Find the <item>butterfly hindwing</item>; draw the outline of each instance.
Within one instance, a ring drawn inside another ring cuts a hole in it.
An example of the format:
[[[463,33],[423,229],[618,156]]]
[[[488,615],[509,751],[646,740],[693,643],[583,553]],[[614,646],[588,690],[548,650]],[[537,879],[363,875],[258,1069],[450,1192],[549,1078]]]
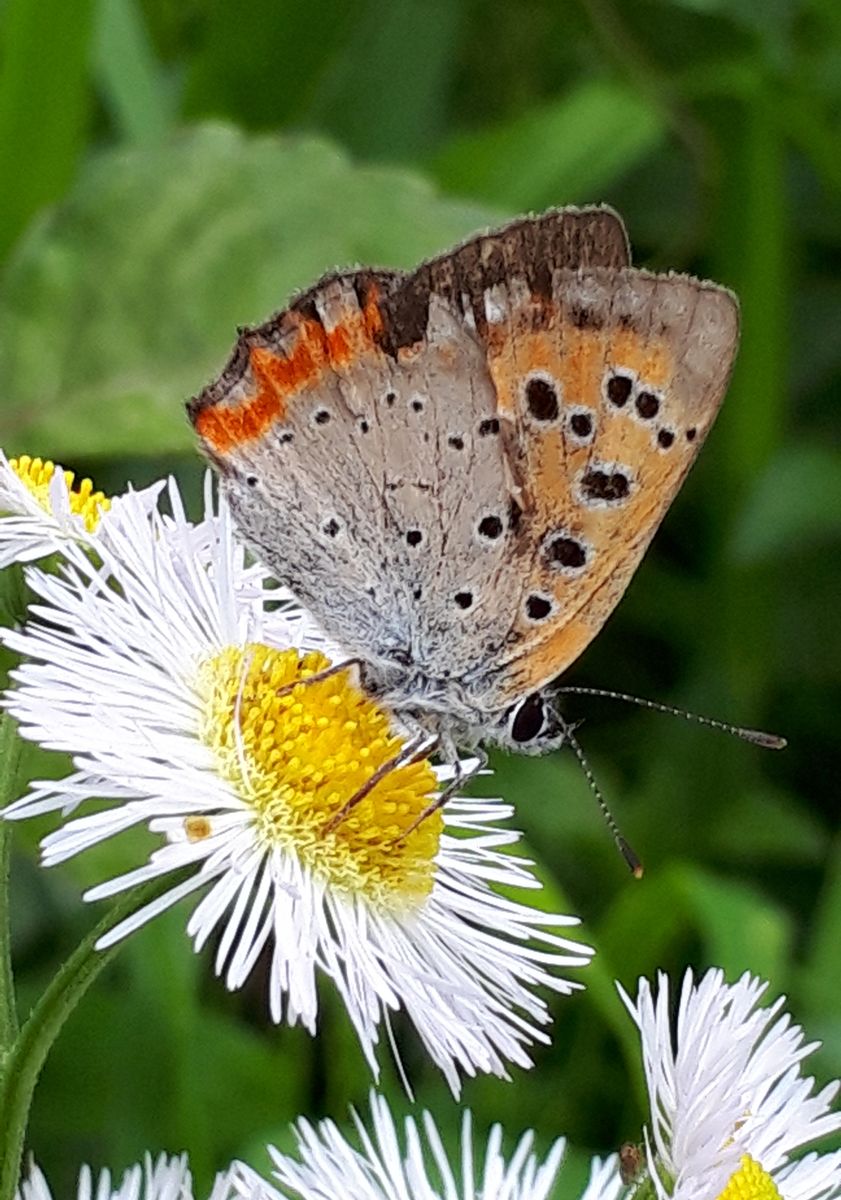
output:
[[[530,526],[531,555],[519,611],[499,667],[498,688],[510,697],[538,688],[565,669],[599,630],[618,601],[711,427],[727,385],[738,341],[738,310],[733,296],[724,289],[681,275],[663,276],[626,268],[623,272],[557,272],[551,318],[542,330],[517,317],[526,301],[512,289],[512,327],[505,330],[499,355],[493,333],[489,339],[489,362],[500,405],[516,432],[521,477],[529,482],[523,513]]]

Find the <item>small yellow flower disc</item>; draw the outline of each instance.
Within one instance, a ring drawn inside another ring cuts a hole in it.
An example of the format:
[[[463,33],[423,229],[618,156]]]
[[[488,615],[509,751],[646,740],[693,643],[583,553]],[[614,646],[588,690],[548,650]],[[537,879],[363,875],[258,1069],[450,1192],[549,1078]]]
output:
[[[772,1177],[750,1155],[743,1155],[740,1161],[740,1167],[730,1178],[724,1189],[716,1200],[782,1200],[781,1195]]]
[[[188,841],[195,843],[206,839],[212,834],[212,824],[208,817],[204,816],[190,816],[185,819],[184,824],[185,831]]]
[[[94,492],[92,481],[87,478],[81,480],[74,492],[73,487],[75,476],[71,470],[63,470],[67,486],[71,512],[82,516],[87,531],[91,533],[96,530],[102,513],[110,507],[110,500],[100,491]],[[49,491],[49,486],[57,468],[53,462],[25,455],[9,460],[10,466],[44,510],[52,515]]]
[[[431,893],[443,820],[440,811],[425,818],[410,834],[403,836],[433,800],[438,781],[427,759],[390,769],[331,829],[330,823],[359,792],[376,771],[398,755],[405,742],[394,733],[388,715],[349,682],[346,670],[308,684],[304,680],[331,665],[321,653],[308,653],[301,659],[296,651],[251,644],[244,648],[228,648],[204,664],[199,685],[206,701],[201,737],[215,752],[219,771],[253,810],[259,835],[268,848],[277,847],[294,853],[311,872],[341,892],[363,894],[371,903],[388,910],[415,908]]]

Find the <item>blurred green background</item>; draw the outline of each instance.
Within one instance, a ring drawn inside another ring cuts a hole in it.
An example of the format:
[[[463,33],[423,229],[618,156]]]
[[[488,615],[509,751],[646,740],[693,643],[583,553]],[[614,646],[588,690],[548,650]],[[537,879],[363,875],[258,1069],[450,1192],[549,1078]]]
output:
[[[590,1151],[606,1152],[639,1133],[643,1103],[636,1041],[611,984],[657,970],[720,965],[734,978],[746,968],[768,977],[822,1048],[814,1066],[822,1080],[841,1074],[841,846],[838,836],[841,696],[839,395],[841,387],[841,9],[836,0],[521,0],[249,0],[2,0],[0,17],[0,443],[9,451],[52,456],[113,490],[175,471],[197,504],[201,469],[181,405],[223,362],[237,325],[259,320],[327,268],[362,263],[408,266],[482,226],[545,205],[608,201],[626,217],[639,264],[698,272],[735,288],[743,303],[744,335],[736,377],[718,425],[623,603],[568,679],[637,693],[787,734],[791,748],[774,755],[667,718],[590,700],[569,710],[588,718],[580,736],[623,830],[648,865],[643,882],[630,882],[570,755],[498,761],[492,791],[512,798],[547,887],[546,904],[583,917],[583,937],[599,948],[585,994],[555,1001],[554,1043],[510,1083],[480,1078],[464,1087],[480,1128],[501,1116],[512,1133],[534,1125],[542,1145],[563,1131],[577,1147],[565,1195]],[[287,1121],[298,1114],[343,1116],[349,1102],[364,1105],[370,1079],[329,988],[319,1038],[267,1026],[261,981],[230,997],[185,942],[183,908],[136,936],[69,1022],[36,1093],[30,1146],[60,1193],[83,1159],[119,1170],[147,1149],[190,1150],[200,1182],[238,1153],[262,1168],[265,1139],[288,1145]],[[19,987],[25,1009],[95,915],[77,899],[82,886],[137,855],[124,843],[45,875],[37,866],[37,827],[15,827],[14,923]],[[456,1124],[446,1089],[403,1026],[397,1031],[418,1097],[448,1126]],[[31,753],[30,774],[61,773],[67,764]],[[384,1085],[398,1107],[408,1106],[389,1064]]]

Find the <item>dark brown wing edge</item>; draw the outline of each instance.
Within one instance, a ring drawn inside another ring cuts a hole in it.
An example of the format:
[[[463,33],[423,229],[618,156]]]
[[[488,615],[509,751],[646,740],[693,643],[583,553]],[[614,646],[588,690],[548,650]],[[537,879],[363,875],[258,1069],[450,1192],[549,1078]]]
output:
[[[603,206],[579,209],[567,208],[550,210],[536,217],[521,218],[500,229],[473,237],[447,253],[421,264],[414,272],[394,277],[386,295],[379,298],[384,327],[381,342],[383,350],[394,358],[401,348],[416,344],[426,333],[430,295],[438,294],[464,313],[470,311],[480,332],[485,322],[485,291],[507,282],[518,265],[530,291],[537,297],[552,301],[552,273],[559,268],[573,269],[604,268],[619,270],[630,266],[630,249],[623,221],[613,209]]]
[[[221,375],[187,403],[188,415],[193,422],[200,411],[221,401],[241,378],[247,366],[252,345],[271,345],[285,313],[291,311],[318,321],[315,299],[327,281],[342,279],[352,283],[363,309],[374,295],[382,317],[382,330],[377,339],[383,351],[395,358],[400,349],[418,343],[426,334],[431,294],[441,295],[464,313],[471,311],[478,329],[485,323],[484,291],[508,280],[514,263],[520,265],[527,285],[536,296],[552,300],[552,273],[557,268],[582,269],[594,267],[620,269],[630,266],[630,249],[624,225],[618,214],[605,205],[579,209],[571,207],[549,210],[539,215],[517,219],[498,229],[473,236],[452,250],[425,262],[410,273],[380,269],[360,269],[327,273],[310,287],[292,297],[287,307],[257,326],[240,329],[237,343]]]

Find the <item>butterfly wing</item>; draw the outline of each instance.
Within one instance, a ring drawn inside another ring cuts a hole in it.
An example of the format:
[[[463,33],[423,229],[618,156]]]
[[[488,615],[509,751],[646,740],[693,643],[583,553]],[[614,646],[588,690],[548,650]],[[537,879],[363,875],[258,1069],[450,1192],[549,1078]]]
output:
[[[242,333],[228,367],[189,407],[191,419],[220,475],[241,530],[279,579],[291,587],[337,641],[369,661],[410,665],[434,680],[456,679],[465,691],[484,688],[488,669],[513,633],[525,577],[532,568],[531,523],[523,521],[521,472],[528,467],[518,426],[500,404],[487,338],[503,307],[509,314],[509,264],[518,263],[518,287],[545,296],[557,271],[595,269],[613,273],[628,265],[627,239],[620,219],[608,210],[560,210],[471,241],[410,275],[362,270],[328,277],[263,326]]]
[[[682,275],[656,275],[628,268],[618,271],[562,269],[553,273],[551,295],[545,303],[518,279],[516,262],[510,263],[510,287],[484,337],[501,419],[510,428],[529,555],[517,609],[486,700],[496,708],[538,688],[562,672],[595,636],[618,601],[710,429],[726,389],[738,342],[738,307],[731,292]]]

